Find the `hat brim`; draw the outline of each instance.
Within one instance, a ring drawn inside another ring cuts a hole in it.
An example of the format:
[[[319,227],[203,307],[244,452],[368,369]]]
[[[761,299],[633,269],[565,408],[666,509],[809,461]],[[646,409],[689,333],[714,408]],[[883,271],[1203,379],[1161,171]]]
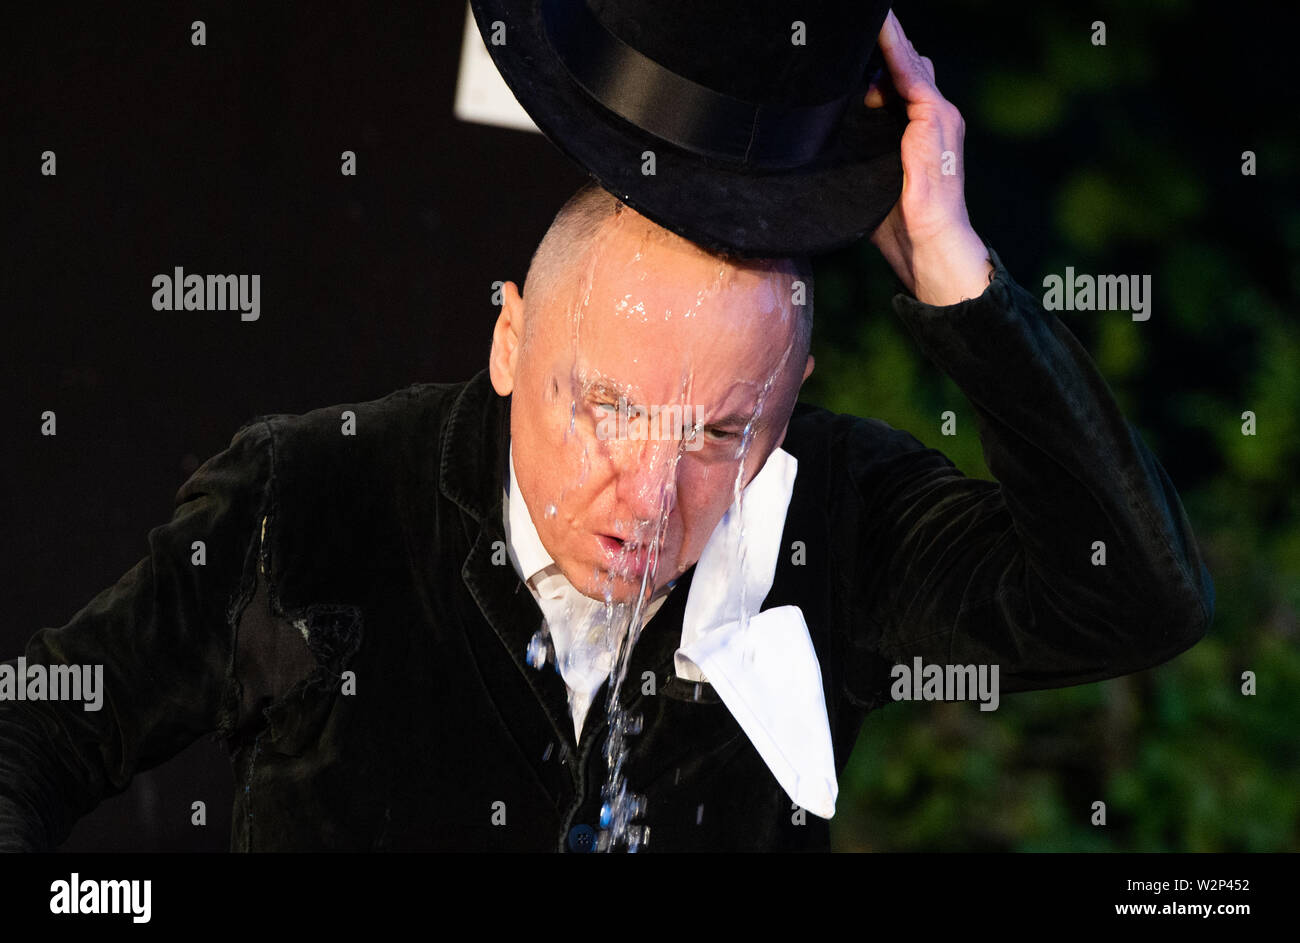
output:
[[[851,101],[817,160],[796,170],[750,171],[681,149],[638,128],[594,100],[572,77],[546,39],[538,3],[513,0],[471,0],[471,6],[488,50],[503,79],[540,131],[562,152],[628,205],[658,224],[702,246],[744,257],[776,257],[827,252],[843,247],[874,231],[897,201],[903,183],[899,143],[903,125],[892,111]],[[505,23],[505,44],[493,45],[486,33],[495,20]],[[644,151],[654,151],[655,173],[642,173]]]

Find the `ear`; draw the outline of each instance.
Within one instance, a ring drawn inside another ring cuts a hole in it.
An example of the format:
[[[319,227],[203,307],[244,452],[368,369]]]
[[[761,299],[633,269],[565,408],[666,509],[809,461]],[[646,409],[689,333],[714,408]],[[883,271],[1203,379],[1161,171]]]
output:
[[[514,388],[525,327],[523,300],[514,281],[506,281],[502,288],[503,299],[501,311],[494,328],[489,361],[489,373],[494,388],[501,397],[509,396]]]

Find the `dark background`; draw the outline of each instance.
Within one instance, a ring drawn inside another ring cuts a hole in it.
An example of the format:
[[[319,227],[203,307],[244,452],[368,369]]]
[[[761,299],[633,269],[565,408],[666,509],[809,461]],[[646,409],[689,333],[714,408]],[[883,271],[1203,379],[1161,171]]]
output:
[[[3,400],[9,412],[0,484],[6,602],[0,657],[13,657],[36,628],[61,624],[146,554],[145,532],[170,518],[175,490],[249,418],[380,396],[412,382],[465,380],[487,364],[494,279],[522,281],[530,255],[556,210],[585,177],[540,135],[460,122],[451,114],[466,7],[444,0],[436,4],[135,3],[112,9],[49,4],[8,21],[1,107],[4,135]],[[971,221],[1031,292],[1052,272],[1151,273],[1154,293],[1149,322],[1113,312],[1060,312],[1097,360],[1123,407],[1178,484],[1217,582],[1218,610],[1210,638],[1167,666],[1098,685],[1009,697],[992,716],[964,704],[899,705],[871,715],[845,777],[833,834],[838,849],[1300,850],[1299,708],[1300,508],[1294,467],[1300,458],[1300,246],[1294,57],[1265,5],[1092,2],[1085,11],[1018,2],[899,3],[897,12],[917,48],[936,62],[938,85],[966,116]],[[946,452],[969,474],[986,476],[970,411],[954,386],[918,355],[888,306],[897,282],[867,242],[817,259],[816,369],[803,398],[839,411],[880,417]],[[221,747],[202,740],[81,820],[64,849],[227,849],[233,781]],[[153,312],[151,278],[179,266],[192,273],[260,273],[261,319],[245,324],[236,312]],[[1089,804],[1100,797],[1111,809],[1107,828],[1089,825]],[[957,412],[959,435],[939,436],[940,412]],[[1258,673],[1259,695],[1239,694],[1241,670]],[[340,151],[357,152],[358,176],[339,174]],[[57,412],[58,436],[40,436],[40,413]],[[190,826],[190,803],[207,802],[208,826]],[[58,176],[38,173],[43,150],[57,152]],[[1240,413],[1256,411],[1260,433],[1242,437]],[[207,23],[207,46],[189,44],[193,19]],[[1241,175],[1241,151],[1257,152],[1257,176]],[[1107,46],[1091,44],[1093,20],[1106,22]]]

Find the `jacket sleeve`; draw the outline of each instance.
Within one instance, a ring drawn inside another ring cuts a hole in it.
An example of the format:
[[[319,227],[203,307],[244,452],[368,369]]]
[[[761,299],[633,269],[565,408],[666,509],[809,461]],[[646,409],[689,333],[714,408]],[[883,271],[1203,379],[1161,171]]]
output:
[[[134,773],[163,762],[206,733],[231,729],[236,719],[239,694],[231,672],[235,621],[254,589],[261,523],[271,495],[273,445],[269,423],[253,421],[240,428],[227,449],[204,463],[177,492],[172,520],[148,532],[148,554],[111,587],[98,594],[64,626],[38,630],[25,647],[26,664],[103,666],[99,710],[87,710],[87,700],[0,700],[0,850],[47,850],[65,841],[78,817],[127,787]]]
[[[1069,330],[1012,278],[990,248],[994,274],[982,296],[949,306],[930,306],[904,295],[895,296],[895,309],[926,355],[956,383],[972,405],[985,458],[997,483],[967,478],[941,453],[884,424],[858,419],[848,437],[856,514],[864,624],[860,638],[883,664],[997,664],[1002,692],[1057,687],[1114,677],[1162,663],[1204,637],[1212,618],[1215,591],[1173,484],[1121,413],[1098,369]],[[855,692],[864,700],[881,700],[879,671],[867,690]]]

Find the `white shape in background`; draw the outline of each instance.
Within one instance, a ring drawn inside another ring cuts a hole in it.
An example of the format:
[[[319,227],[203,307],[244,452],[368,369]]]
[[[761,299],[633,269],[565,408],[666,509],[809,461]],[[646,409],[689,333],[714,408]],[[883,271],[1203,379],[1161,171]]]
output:
[[[519,104],[493,62],[476,24],[472,10],[467,2],[461,54],[453,112],[456,118],[463,121],[541,133],[533,121]]]

